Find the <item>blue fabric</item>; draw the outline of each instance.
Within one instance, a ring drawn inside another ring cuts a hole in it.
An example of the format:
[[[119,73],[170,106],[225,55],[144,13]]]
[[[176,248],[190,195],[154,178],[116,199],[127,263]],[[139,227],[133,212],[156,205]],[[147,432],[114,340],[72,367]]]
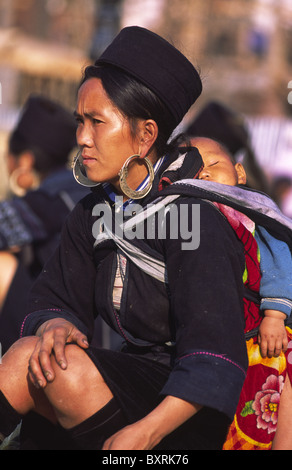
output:
[[[255,236],[260,252],[260,264],[262,276],[260,290],[260,296],[262,297],[261,308],[263,310],[271,309],[278,310],[289,316],[291,314],[292,302],[292,262],[291,251],[286,243],[274,237],[263,227],[257,226]]]
[[[209,407],[213,407],[216,402],[216,409],[224,413],[232,420],[234,415],[234,402],[238,402],[242,387],[242,383],[245,378],[245,370],[225,356],[203,351],[193,351],[178,360],[173,371],[169,376],[168,380],[162,390],[161,394],[168,395],[172,395],[190,401],[193,394],[193,402]]]

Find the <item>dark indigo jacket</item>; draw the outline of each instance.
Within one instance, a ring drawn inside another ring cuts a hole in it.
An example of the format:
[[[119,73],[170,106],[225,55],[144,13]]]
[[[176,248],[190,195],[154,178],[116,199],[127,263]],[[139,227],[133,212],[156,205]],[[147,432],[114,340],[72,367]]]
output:
[[[196,250],[181,250],[182,238],[171,239],[170,219],[166,224],[166,238],[145,240],[151,250],[160,253],[166,262],[168,277],[167,285],[142,272],[128,259],[120,313],[114,311],[112,300],[112,289],[116,263],[116,245],[108,239],[95,250],[92,230],[95,219],[92,215],[93,206],[107,198],[103,190],[97,190],[79,203],[68,218],[63,231],[61,244],[55,255],[46,265],[32,291],[28,314],[23,325],[22,335],[32,335],[43,322],[53,317],[65,317],[91,338],[95,317],[99,314],[138,352],[171,365],[172,369],[167,382],[161,393],[171,395],[221,411],[233,418],[248,365],[244,334],[242,273],[244,269],[244,256],[242,247],[231,227],[219,211],[207,202],[191,197],[179,198],[176,202],[179,214],[184,204],[190,217],[193,204],[200,204],[200,244]],[[176,343],[173,347],[164,346],[166,342]],[[157,349],[162,348],[164,354],[156,355]]]

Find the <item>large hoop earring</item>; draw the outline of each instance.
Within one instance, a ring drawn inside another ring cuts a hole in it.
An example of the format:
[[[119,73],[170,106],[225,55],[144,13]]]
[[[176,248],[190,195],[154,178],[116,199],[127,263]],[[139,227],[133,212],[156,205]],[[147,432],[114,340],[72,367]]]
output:
[[[81,185],[87,187],[94,187],[99,185],[101,183],[97,183],[92,181],[88,178],[87,177],[85,168],[81,161],[80,162],[81,151],[78,151],[78,152],[74,158],[72,165],[73,175],[76,181]]]
[[[131,156],[126,160],[119,173],[120,178],[119,183],[120,181],[120,187],[123,193],[127,196],[132,199],[140,199],[146,196],[151,190],[154,178],[154,171],[153,166],[150,160],[146,157],[141,159],[140,155],[136,154]],[[128,167],[130,162],[135,159],[139,159],[145,163],[147,167],[149,174],[149,180],[145,188],[137,191],[130,188],[127,183],[128,171]]]
[[[27,192],[31,190],[35,190],[39,187],[40,183],[40,179],[38,175],[35,171],[31,169],[29,170],[25,168],[19,167],[14,170],[9,177],[8,183],[9,185],[10,191],[15,195],[19,197],[23,197]],[[24,187],[20,185],[18,181],[21,177],[27,175],[25,174],[29,174],[31,178],[31,183],[29,187]]]

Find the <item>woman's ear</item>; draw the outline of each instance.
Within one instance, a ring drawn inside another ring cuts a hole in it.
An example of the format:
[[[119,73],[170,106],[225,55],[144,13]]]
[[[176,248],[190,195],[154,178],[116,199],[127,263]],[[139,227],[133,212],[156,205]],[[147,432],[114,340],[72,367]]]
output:
[[[147,156],[150,152],[158,136],[158,128],[157,124],[154,120],[150,119],[143,121],[141,121],[140,126],[140,142],[139,153],[141,158],[143,158]]]
[[[238,184],[246,184],[247,179],[245,170],[242,164],[240,163],[236,163],[235,165],[235,169],[237,173],[238,179]]]

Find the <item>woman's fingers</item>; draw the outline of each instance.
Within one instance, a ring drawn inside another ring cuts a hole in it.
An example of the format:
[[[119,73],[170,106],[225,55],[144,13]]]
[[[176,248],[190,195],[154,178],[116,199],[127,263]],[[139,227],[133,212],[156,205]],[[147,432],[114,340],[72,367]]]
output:
[[[78,344],[81,348],[85,349],[88,348],[89,344],[86,336],[82,333],[75,327],[74,327],[70,335],[70,342],[72,342]]]
[[[55,373],[51,361],[51,357],[53,353],[57,362],[63,369],[67,367],[67,364],[65,354],[65,345],[70,330],[63,325],[61,326],[58,325],[54,328],[48,328],[43,332],[29,361],[29,369],[34,385],[41,387],[45,387],[47,383],[53,381],[55,377]]]
[[[50,333],[53,335],[52,340],[52,349],[54,353],[56,362],[62,369],[66,369],[67,367],[67,361],[65,353],[65,346],[67,342],[71,342],[69,340],[70,335],[68,330],[63,327],[59,327],[55,329]],[[48,365],[47,359],[46,357],[45,360],[44,366]],[[51,355],[52,350],[49,354]]]
[[[86,336],[82,333],[75,327],[72,324],[72,328],[68,331],[68,329],[62,328],[56,328],[54,331],[54,340],[53,347],[56,361],[62,369],[66,369],[68,364],[65,353],[65,348],[66,344],[71,343],[75,343],[83,348],[88,348],[88,342]]]
[[[44,375],[40,364],[40,355],[41,345],[41,341],[40,339],[37,343],[35,348],[29,360],[29,377],[31,381],[37,388],[41,387],[45,387],[47,380]]]
[[[51,357],[54,353],[55,362],[63,369],[66,369],[68,364],[65,353],[65,347],[67,343],[75,343],[84,348],[88,348],[88,342],[86,336],[82,333],[73,325],[67,321],[55,319],[47,323],[41,335],[29,362],[29,374],[32,381],[37,387],[45,387],[47,383],[53,381],[55,377],[55,373],[52,366]]]

